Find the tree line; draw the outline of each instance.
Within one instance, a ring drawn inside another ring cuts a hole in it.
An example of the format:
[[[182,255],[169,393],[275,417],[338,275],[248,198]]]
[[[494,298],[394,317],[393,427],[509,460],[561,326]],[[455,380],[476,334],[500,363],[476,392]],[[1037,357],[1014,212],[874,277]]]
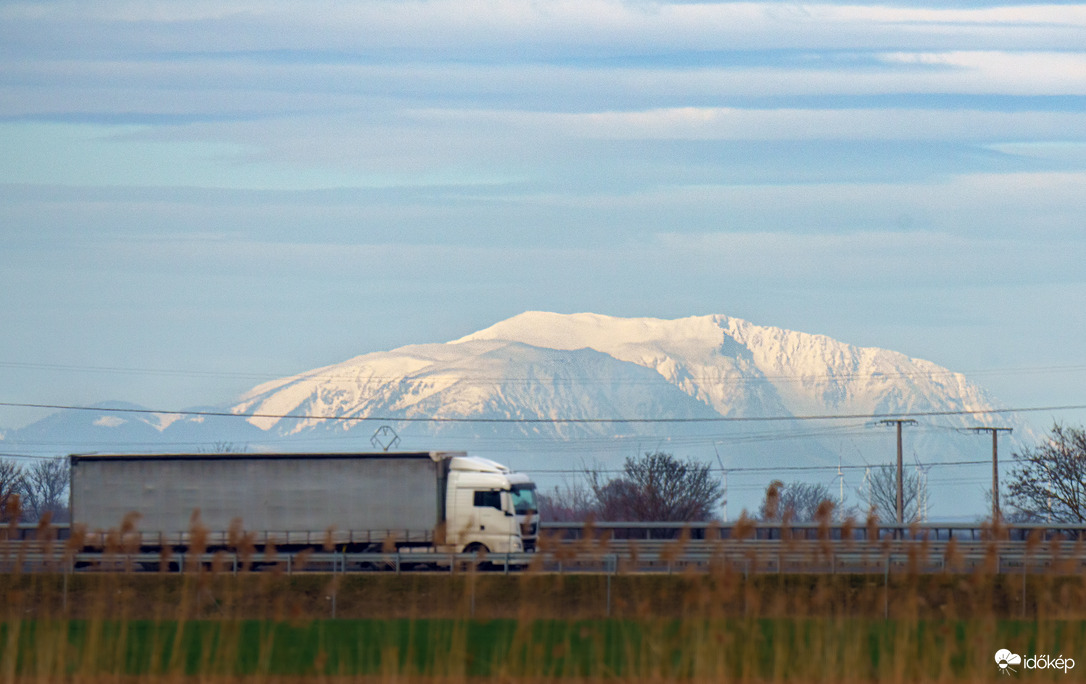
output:
[[[726,493],[722,482],[713,474],[709,465],[658,451],[627,458],[619,475],[608,478],[600,468],[585,467],[581,480],[559,486],[540,494],[540,516],[546,521],[638,521],[689,522],[719,520]],[[1000,502],[1004,518],[1011,522],[1086,524],[1086,428],[1056,424],[1039,444],[1015,452]],[[883,521],[896,520],[896,470],[888,465],[872,468],[866,475],[861,504],[847,505],[824,484],[771,480],[757,512],[751,517],[765,521],[813,522],[828,516],[861,518],[872,515]],[[0,523],[37,521],[48,515],[55,522],[70,521],[69,497],[70,469],[68,459],[42,459],[27,467],[12,459],[0,459]],[[904,483],[904,520],[909,523],[922,519],[926,485],[917,473],[907,471]]]
[[[657,451],[627,458],[619,475],[608,478],[599,467],[585,467],[580,480],[560,485],[540,495],[540,516],[545,521],[625,521],[694,522],[718,520],[726,494],[722,481],[713,476],[709,465]],[[1001,513],[1008,522],[1086,524],[1086,427],[1066,427],[1058,422],[1040,443],[1013,453],[1013,464],[1001,496]],[[883,521],[896,521],[897,471],[893,466],[877,466],[868,470],[861,493],[862,503],[849,505],[822,483],[770,481],[758,510],[750,518],[770,522],[814,522],[830,518],[863,518],[871,516]],[[920,473],[906,469],[903,480],[903,518],[906,523],[918,522],[925,516],[926,483]]]
[[[70,468],[67,458],[41,459],[28,467],[12,459],[0,459],[0,523],[23,522],[37,522],[48,516],[53,522],[69,522],[69,494]]]

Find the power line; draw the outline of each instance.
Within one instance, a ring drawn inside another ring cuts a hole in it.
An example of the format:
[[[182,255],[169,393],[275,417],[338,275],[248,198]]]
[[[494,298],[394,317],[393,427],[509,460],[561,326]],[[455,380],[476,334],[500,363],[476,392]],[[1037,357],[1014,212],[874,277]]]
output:
[[[841,465],[781,466],[747,466],[709,467],[707,471],[732,474],[736,473],[789,472],[811,472],[841,470],[861,470],[872,467],[866,464],[843,464]],[[565,474],[583,474],[586,470],[606,474],[626,472],[623,468],[590,468],[531,468],[532,474],[560,475]],[[0,457],[7,458],[45,460],[52,460],[66,458],[66,456],[0,452]],[[924,467],[945,467],[988,464],[988,460],[961,460],[932,463],[928,464]]]
[[[410,423],[522,424],[695,424],[850,420],[908,419],[915,418],[974,415],[1000,415],[1031,412],[1044,412],[1086,409],[1086,404],[1040,407],[1000,408],[841,414],[820,414],[785,416],[737,416],[638,418],[565,418],[561,417],[539,418],[514,418],[415,416],[372,416],[275,413],[234,413],[229,411],[179,410],[84,406],[11,402],[0,402],[0,406],[10,407],[77,411],[200,417],[261,418],[295,420],[321,420],[351,422],[372,421]]]
[[[789,466],[774,467],[770,466],[709,467],[708,471],[712,472],[733,473],[818,471],[837,470],[839,467],[844,470],[861,470],[872,467],[866,464],[848,464],[846,465]],[[531,473],[556,474],[579,474],[589,470],[593,472],[608,473],[622,473],[626,471],[622,468],[610,468],[600,469],[596,468],[578,469],[567,468],[563,469],[546,469],[532,468]],[[988,460],[959,460],[926,464],[925,467],[938,467],[987,464]]]

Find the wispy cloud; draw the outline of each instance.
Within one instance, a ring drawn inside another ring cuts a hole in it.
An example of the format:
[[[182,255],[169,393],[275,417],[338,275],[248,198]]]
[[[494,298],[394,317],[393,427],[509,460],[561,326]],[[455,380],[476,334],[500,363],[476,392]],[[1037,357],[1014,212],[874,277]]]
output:
[[[0,231],[4,236],[0,288],[21,295],[0,307],[9,338],[0,343],[0,359],[65,353],[65,344],[34,344],[46,336],[86,342],[74,354],[183,354],[194,334],[220,340],[206,352],[221,359],[284,330],[334,328],[362,352],[398,342],[451,338],[526,308],[660,315],[720,312],[798,328],[813,320],[820,332],[863,335],[876,316],[886,325],[861,341],[901,347],[895,335],[908,328],[912,344],[942,339],[945,365],[964,355],[976,327],[925,336],[997,292],[991,313],[969,318],[1009,350],[1029,346],[1002,331],[1000,315],[1033,316],[1031,333],[1052,358],[1080,346],[1082,324],[1064,305],[1081,291],[1086,154],[1086,4],[1073,2],[671,2],[600,0],[102,2],[61,1],[0,3]],[[899,314],[882,305],[891,288],[916,301]]]
[[[38,23],[62,30],[82,26],[95,29],[69,48],[119,39],[119,48],[154,45],[157,50],[195,51],[309,47],[360,52],[387,49],[472,53],[482,47],[527,47],[529,55],[548,51],[568,57],[638,46],[639,52],[727,45],[732,49],[823,45],[834,48],[896,44],[902,47],[931,46],[937,42],[1008,47],[1058,47],[1086,25],[1086,13],[1080,5],[1064,3],[933,3],[925,8],[873,3],[697,2],[621,2],[613,0],[560,0],[543,4],[524,0],[446,0],[343,3],[325,2],[136,3],[26,2],[7,3],[0,11],[6,22]]]

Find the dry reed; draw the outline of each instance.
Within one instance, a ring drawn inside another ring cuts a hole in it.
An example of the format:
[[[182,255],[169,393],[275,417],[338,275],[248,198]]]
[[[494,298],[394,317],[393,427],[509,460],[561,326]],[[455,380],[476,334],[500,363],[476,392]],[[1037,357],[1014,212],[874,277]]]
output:
[[[134,519],[128,521],[105,537],[101,568],[74,573],[67,571],[86,538],[77,531],[62,548],[44,525],[36,545],[3,545],[0,561],[9,571],[0,576],[0,684],[35,682],[387,682],[542,681],[939,682],[993,681],[1002,674],[992,656],[998,649],[1086,661],[1086,581],[1081,573],[1082,544],[1029,539],[1020,574],[997,573],[1000,552],[1008,543],[997,525],[986,530],[987,542],[967,552],[982,561],[967,566],[964,546],[955,540],[936,548],[928,540],[831,543],[827,523],[813,540],[783,538],[775,547],[752,539],[749,521],[739,523],[735,542],[692,541],[688,533],[663,545],[658,556],[669,570],[635,574],[639,547],[631,546],[625,563],[599,571],[559,574],[542,572],[542,558],[523,572],[370,573],[287,572],[271,550],[262,556],[242,529],[231,529],[229,551],[198,563],[206,538],[195,525],[183,572],[166,571],[177,559],[164,552],[159,573],[136,573],[126,559],[134,550]],[[552,545],[554,559],[572,567],[613,548],[590,531],[579,543]],[[838,548],[849,550],[856,564],[888,562],[886,572],[824,572]],[[711,560],[696,567],[682,562],[696,544]],[[1029,671],[1029,677],[1060,680],[1074,673]],[[1048,558],[1043,572],[1027,572],[1030,557]],[[31,554],[42,560],[33,572],[23,572]],[[932,558],[942,562],[941,571],[930,572]],[[785,569],[784,552],[795,557]],[[893,552],[904,560],[890,566]]]

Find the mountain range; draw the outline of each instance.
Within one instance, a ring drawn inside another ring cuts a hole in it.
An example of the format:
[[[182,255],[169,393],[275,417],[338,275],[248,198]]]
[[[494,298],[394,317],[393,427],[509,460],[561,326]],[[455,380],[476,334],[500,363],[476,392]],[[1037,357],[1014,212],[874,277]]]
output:
[[[396,436],[395,449],[463,448],[537,474],[541,484],[574,477],[585,467],[620,468],[623,458],[657,448],[728,470],[731,508],[753,507],[769,479],[820,481],[836,492],[847,487],[856,504],[865,466],[891,463],[895,457],[894,434],[879,420],[908,414],[918,422],[907,430],[907,461],[928,476],[932,515],[961,516],[984,511],[984,489],[990,481],[990,450],[967,429],[992,424],[996,400],[960,373],[890,350],[854,346],[823,336],[758,325],[720,314],[670,320],[529,311],[448,343],[414,345],[368,354],[259,385],[231,402],[174,413],[152,413],[130,404],[103,404],[98,411],[63,411],[4,436],[7,443],[52,441],[73,451],[162,451],[226,449],[330,451],[383,449]],[[1033,434],[1028,425],[1001,414],[997,420],[1028,444]]]

